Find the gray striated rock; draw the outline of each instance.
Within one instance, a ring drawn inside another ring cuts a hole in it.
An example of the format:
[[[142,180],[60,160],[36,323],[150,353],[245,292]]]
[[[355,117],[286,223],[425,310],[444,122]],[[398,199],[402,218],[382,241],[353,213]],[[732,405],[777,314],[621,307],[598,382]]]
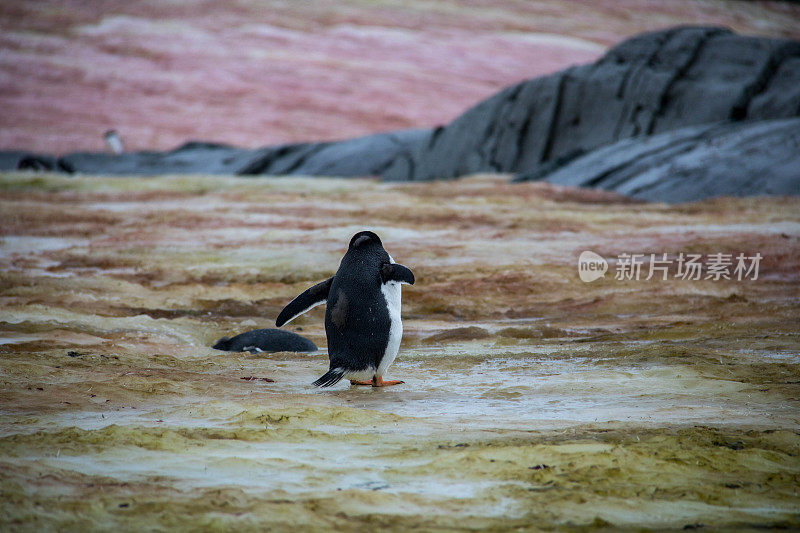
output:
[[[572,68],[552,75],[533,79],[508,88],[470,109],[446,127],[435,130],[429,142],[412,152],[411,163],[403,161],[388,168],[383,175],[389,179],[420,180],[455,177],[476,172],[530,172],[552,161],[566,160],[604,145],[643,134],[653,134],[697,124],[792,117],[800,112],[800,43],[786,40],[739,36],[720,28],[682,27],[638,36],[619,44],[596,63]]]
[[[564,185],[600,188],[651,201],[676,202],[692,201],[721,195],[742,196],[763,194],[790,195],[800,194],[800,118],[777,120],[708,124],[689,127],[654,135],[631,138],[598,149],[553,168],[540,167],[534,171],[516,176],[515,181],[538,180]]]
[[[193,173],[197,174],[274,175],[368,176],[378,175],[417,139],[427,138],[428,130],[406,130],[391,133],[379,134],[338,142],[289,144],[258,149],[242,149],[222,144],[191,142],[169,152],[134,152],[117,155],[109,153],[75,153],[59,157],[37,155],[24,152],[0,152],[0,169],[21,169],[48,170],[91,174],[134,175],[178,174]]]
[[[381,176],[386,168],[399,158],[403,157],[410,148],[423,142],[429,137],[429,131],[417,129],[378,134],[337,142],[299,144],[270,149],[260,158],[241,170],[238,174],[251,175],[256,174],[326,176]]]

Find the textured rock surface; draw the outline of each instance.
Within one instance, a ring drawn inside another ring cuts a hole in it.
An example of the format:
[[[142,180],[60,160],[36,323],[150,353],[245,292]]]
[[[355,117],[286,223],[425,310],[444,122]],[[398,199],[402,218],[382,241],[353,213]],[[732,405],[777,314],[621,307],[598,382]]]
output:
[[[719,28],[678,28],[639,36],[617,46],[596,63],[569,69],[553,75],[534,79],[508,88],[466,112],[447,127],[435,131],[429,143],[412,152],[410,162],[401,161],[383,174],[392,179],[422,180],[454,177],[483,171],[510,172],[530,171],[547,162],[571,157],[619,140],[642,134],[651,134],[702,123],[793,117],[800,112],[800,42],[739,36]]]
[[[119,175],[153,175],[174,173],[256,175],[260,174],[273,175],[362,176],[381,175],[383,171],[409,152],[410,148],[428,139],[430,134],[428,130],[406,130],[329,143],[301,143],[254,149],[244,149],[216,143],[191,142],[169,152],[138,152],[115,155],[108,153],[76,153],[58,157],[18,151],[0,153],[0,170],[25,169]]]
[[[230,338],[226,337],[221,338],[212,347],[218,350],[239,352],[246,351],[253,353],[264,352],[268,353],[279,352],[312,352],[318,349],[312,341],[298,334],[288,331],[271,328],[253,330],[242,333]]]
[[[236,171],[226,170],[212,167],[210,173],[232,173],[242,175],[296,175],[319,176],[372,176],[379,175],[411,146],[415,146],[428,138],[429,134],[428,130],[406,130],[372,135],[338,142],[324,143],[304,143],[264,148],[259,150],[240,150],[227,148],[229,154],[226,160],[231,165],[236,165]],[[202,168],[198,166],[194,172],[203,172]],[[158,165],[154,163],[152,172],[158,169]],[[186,156],[185,161],[192,159]]]
[[[764,194],[787,195],[800,193],[800,118],[693,126],[661,134],[627,139],[593,151],[562,164],[544,165],[533,172],[516,176],[515,181],[544,180],[556,184],[600,188],[651,201],[684,202],[722,195],[741,196]]]

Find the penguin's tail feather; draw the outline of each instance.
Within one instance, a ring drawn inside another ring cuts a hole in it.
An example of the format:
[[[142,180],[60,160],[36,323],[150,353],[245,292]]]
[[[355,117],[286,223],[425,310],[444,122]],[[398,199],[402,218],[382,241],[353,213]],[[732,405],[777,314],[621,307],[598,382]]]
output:
[[[342,379],[344,375],[344,371],[339,368],[331,369],[313,383],[314,386],[323,387],[328,387],[333,385],[337,383]]]

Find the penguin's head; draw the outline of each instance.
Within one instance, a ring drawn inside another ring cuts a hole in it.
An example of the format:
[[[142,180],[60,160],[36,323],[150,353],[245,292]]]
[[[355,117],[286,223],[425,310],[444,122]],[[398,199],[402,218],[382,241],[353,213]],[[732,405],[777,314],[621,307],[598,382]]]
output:
[[[382,248],[382,243],[379,237],[374,232],[368,231],[361,231],[353,236],[349,245],[349,250],[354,250],[370,248],[376,246]]]
[[[388,253],[384,248],[380,238],[374,232],[368,231],[362,231],[355,234],[351,239],[348,250],[345,256],[348,260],[361,262],[363,264],[372,264],[375,268],[379,268],[382,263],[390,263],[391,259]]]

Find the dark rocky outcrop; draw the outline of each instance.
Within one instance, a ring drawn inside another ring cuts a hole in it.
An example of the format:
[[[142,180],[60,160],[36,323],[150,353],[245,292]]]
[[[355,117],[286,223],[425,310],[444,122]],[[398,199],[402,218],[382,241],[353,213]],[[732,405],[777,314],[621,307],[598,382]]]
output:
[[[545,167],[517,176],[516,181],[543,179],[554,184],[600,188],[651,201],[682,202],[723,195],[742,196],[765,194],[783,195],[800,194],[800,118],[693,126],[660,134],[627,139],[595,150],[560,165]]]
[[[703,167],[701,158],[688,165],[692,154],[724,161],[727,168],[742,167],[760,176],[749,181],[741,171],[729,186],[718,188],[717,194],[751,194],[800,189],[800,175],[787,167],[771,171],[771,161],[791,161],[797,132],[789,123],[768,134],[773,146],[767,147],[759,129],[739,128],[738,124],[800,116],[800,43],[788,40],[741,36],[719,27],[680,27],[636,36],[618,45],[594,64],[579,66],[511,86],[470,109],[448,125],[428,130],[410,130],[380,134],[338,142],[297,144],[246,150],[218,144],[190,143],[174,151],[162,153],[143,152],[119,155],[78,153],[58,158],[17,153],[0,154],[0,168],[27,168],[111,174],[211,173],[346,176],[377,175],[389,180],[409,181],[453,178],[479,172],[515,173],[519,179],[543,179],[547,174],[583,161],[586,166],[593,150],[614,144],[613,156],[626,162],[626,176],[644,172],[646,164],[636,164],[635,153],[649,154],[654,144],[678,142],[684,151],[680,165],[669,166],[668,159],[677,148],[660,150],[661,180],[678,167],[684,173],[657,187],[654,182],[645,189],[632,185],[654,179],[652,172],[634,182],[632,178],[610,180],[587,173],[571,181],[625,191],[648,198],[674,187],[676,180],[682,179],[681,192],[660,198],[668,201],[706,197],[711,192],[695,187],[717,171]],[[677,137],[649,138],[686,127],[712,124],[716,126],[678,132]],[[725,152],[716,153],[712,136],[725,135]],[[617,188],[611,184],[625,181],[629,186]],[[691,142],[707,144],[690,150]]]
[[[690,27],[645,34],[623,42],[594,64],[571,68],[549,76],[533,79],[508,88],[470,109],[446,127],[436,130],[427,144],[412,152],[410,164],[402,160],[382,174],[391,179],[422,180],[453,177],[478,172],[530,172],[551,161],[568,160],[578,155],[625,138],[662,132],[697,124],[792,117],[800,114],[800,42],[739,36],[723,29]]]
[[[254,353],[264,352],[268,353],[279,352],[312,352],[318,349],[316,345],[308,339],[293,332],[272,328],[270,329],[256,329],[235,336],[231,338],[223,337],[214,344],[213,348],[218,350],[238,352],[247,351]]]
[[[24,152],[0,152],[0,169],[25,169],[117,175],[196,174],[275,175],[340,176],[363,176],[380,175],[406,148],[418,139],[427,137],[427,130],[406,130],[390,133],[373,135],[339,142],[290,144],[258,149],[244,149],[222,144],[191,142],[169,152],[134,152],[117,155],[109,153],[75,153],[59,157],[37,155]]]

